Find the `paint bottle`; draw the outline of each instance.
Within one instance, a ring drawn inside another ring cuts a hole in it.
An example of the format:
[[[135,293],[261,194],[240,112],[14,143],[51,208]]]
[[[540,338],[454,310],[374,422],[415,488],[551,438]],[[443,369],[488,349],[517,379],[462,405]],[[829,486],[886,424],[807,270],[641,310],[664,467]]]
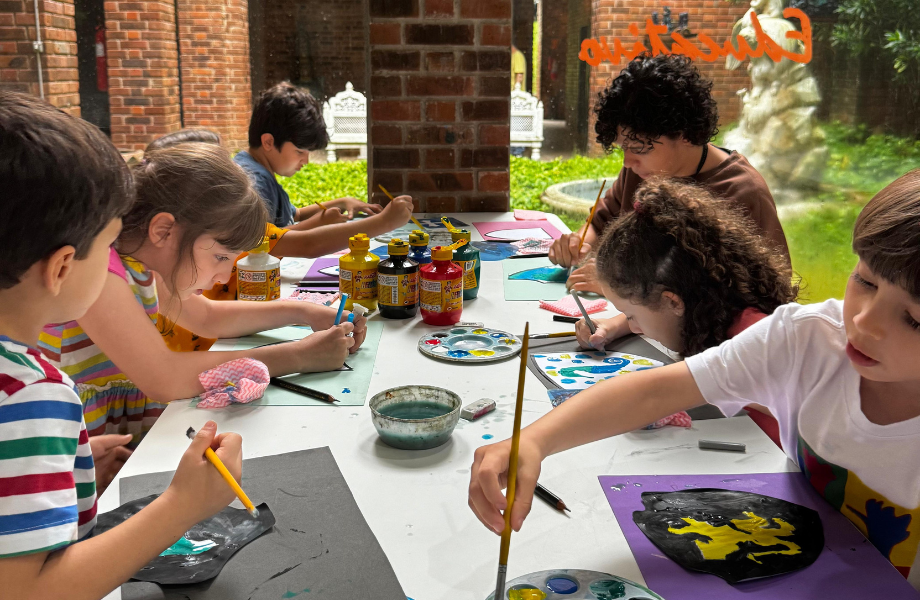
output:
[[[366,234],[361,233],[349,238],[349,248],[350,252],[339,259],[339,289],[342,294],[348,293],[348,299],[345,305],[345,310],[352,310],[353,304],[357,302],[370,310],[377,308],[377,271],[380,258],[376,255],[369,252],[370,241]]]
[[[381,316],[385,318],[398,319],[404,319],[414,317],[418,311],[419,295],[419,263],[408,257],[409,245],[406,241],[394,237],[388,245],[388,258],[380,263],[378,267],[378,301]]]
[[[452,242],[456,242],[463,240],[464,244],[460,246],[454,251],[452,260],[464,271],[464,288],[463,297],[464,301],[477,298],[480,285],[480,274],[481,268],[480,251],[470,244],[471,237],[469,231],[464,229],[451,229]]]
[[[239,260],[236,265],[237,275],[237,296],[239,300],[254,301],[270,301],[280,298],[280,287],[281,283],[280,268],[281,260],[269,254],[269,239],[265,236],[259,246],[249,251],[248,255]]]
[[[453,250],[458,244],[445,247],[437,246],[432,250],[432,262],[420,267],[420,306],[422,318],[425,323],[432,325],[443,326],[455,324],[460,320],[463,302],[463,270],[451,261]]]
[[[410,250],[409,257],[422,265],[431,263],[431,252],[428,247],[430,238],[430,235],[420,230],[413,230],[410,234],[409,238]]]

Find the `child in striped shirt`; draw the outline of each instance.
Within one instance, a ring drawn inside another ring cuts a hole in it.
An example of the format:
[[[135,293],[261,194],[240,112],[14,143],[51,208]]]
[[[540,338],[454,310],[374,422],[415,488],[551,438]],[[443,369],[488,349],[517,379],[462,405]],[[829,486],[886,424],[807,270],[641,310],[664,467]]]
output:
[[[3,598],[46,598],[90,599],[104,597],[182,536],[192,525],[224,508],[235,496],[203,455],[212,446],[237,479],[241,470],[241,438],[234,434],[215,435],[215,423],[205,425],[182,458],[170,487],[156,501],[120,526],[88,540],[96,521],[96,486],[111,474],[94,468],[94,455],[111,464],[112,451],[126,441],[118,438],[99,452],[88,440],[81,402],[70,378],[52,365],[35,346],[44,324],[80,318],[99,296],[105,281],[110,247],[121,229],[121,219],[134,199],[132,179],[119,153],[98,129],[28,95],[0,91],[0,187],[3,191],[0,225],[0,579]]]

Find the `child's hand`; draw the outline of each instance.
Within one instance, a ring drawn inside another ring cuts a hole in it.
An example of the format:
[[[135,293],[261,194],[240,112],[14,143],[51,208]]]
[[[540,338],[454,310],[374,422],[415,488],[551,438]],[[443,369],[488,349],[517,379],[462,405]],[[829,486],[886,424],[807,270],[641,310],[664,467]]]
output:
[[[575,265],[581,262],[591,250],[591,246],[587,243],[581,244],[581,237],[577,232],[563,235],[553,243],[548,252],[548,257],[551,262],[565,268]]]
[[[338,369],[343,365],[349,353],[350,348],[356,343],[354,338],[346,336],[354,330],[353,324],[345,322],[337,326],[318,331],[314,327],[314,333],[298,341],[293,343],[301,361],[299,372],[315,372],[330,371]]]
[[[177,509],[192,525],[220,511],[233,501],[236,495],[217,470],[204,456],[207,447],[211,447],[237,481],[241,479],[242,459],[242,437],[234,433],[224,433],[216,435],[217,424],[209,420],[198,432],[181,459],[170,486],[163,494],[176,503]]]
[[[596,264],[596,259],[592,258],[573,271],[566,283],[567,289],[582,292],[590,292],[602,295],[603,293],[597,277]]]
[[[391,229],[399,228],[409,222],[414,208],[413,199],[409,196],[404,195],[396,197],[384,207],[380,214],[385,224]]]
[[[349,216],[342,213],[341,209],[334,207],[329,207],[320,214],[318,226],[331,225],[347,222],[349,220]]]
[[[335,318],[337,311],[337,307],[323,307],[310,303],[303,303],[304,309],[308,311],[304,321],[316,332],[326,330],[334,326]],[[358,318],[357,315],[352,324],[354,328],[353,333],[354,345],[349,348],[350,353],[355,353],[365,339],[367,331],[366,328],[367,318],[363,316]],[[340,323],[346,323],[352,312],[343,310]]]
[[[618,337],[615,330],[610,325],[609,319],[591,319],[597,328],[593,335],[583,318],[575,324],[577,340],[582,348],[593,348],[600,351],[604,350],[607,343],[611,342]]]
[[[91,436],[89,439],[95,471],[96,487],[97,495],[101,495],[112,481],[118,472],[133,452],[125,446],[133,440],[132,435],[110,435]]]
[[[501,490],[507,486],[507,474],[511,445],[510,439],[499,443],[481,447],[476,450],[472,467],[468,501],[469,506],[480,521],[495,533],[500,534],[504,527],[504,519],[501,513],[507,506],[507,501]],[[511,518],[511,524],[514,531],[519,531],[532,506],[534,490],[540,473],[542,456],[538,448],[523,434],[520,440],[515,497]]]
[[[355,214],[362,213],[372,215],[380,213],[383,209],[379,204],[370,204],[361,200],[351,197],[344,197],[336,200],[331,203],[326,203],[327,205],[331,204],[343,210],[348,212],[348,219],[354,218]]]

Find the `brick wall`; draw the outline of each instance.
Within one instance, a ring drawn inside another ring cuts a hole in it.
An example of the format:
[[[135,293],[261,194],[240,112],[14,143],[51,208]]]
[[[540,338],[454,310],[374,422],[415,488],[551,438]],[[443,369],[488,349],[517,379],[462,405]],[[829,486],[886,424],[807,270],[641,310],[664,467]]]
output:
[[[39,0],[39,21],[44,48],[41,60],[45,96],[50,103],[76,116],[80,115],[79,98],[78,64],[73,0]],[[0,0],[0,88],[39,95],[37,61],[32,44],[36,37],[34,6],[32,0]]]
[[[119,149],[128,150],[142,149],[156,137],[180,129],[179,84],[174,5],[171,1],[148,2],[128,1],[108,1],[105,6],[106,12],[107,46],[112,141]]]
[[[249,40],[247,0],[179,0],[179,20],[184,118],[184,127],[203,127],[220,132],[224,146],[236,150],[247,147],[247,134],[252,99],[249,69]]]
[[[377,185],[382,184],[393,193],[410,193],[417,201],[417,210],[435,212],[509,210],[509,171],[511,0],[370,0],[370,76],[369,195],[376,201],[387,202]]]
[[[262,62],[255,70],[261,68],[266,88],[285,79],[308,88],[316,97],[326,98],[344,90],[347,82],[351,81],[358,92],[366,93],[367,49],[367,9],[364,0],[251,0],[261,3],[263,29],[261,39]]]

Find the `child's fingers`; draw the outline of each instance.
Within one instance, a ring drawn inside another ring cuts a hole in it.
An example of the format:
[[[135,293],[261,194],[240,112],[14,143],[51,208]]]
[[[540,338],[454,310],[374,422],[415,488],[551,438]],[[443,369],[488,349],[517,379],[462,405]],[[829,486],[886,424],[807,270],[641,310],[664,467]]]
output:
[[[198,430],[187,451],[195,456],[202,457],[207,449],[215,438],[217,426],[214,421],[208,421]]]
[[[92,438],[92,447],[103,451],[107,451],[130,443],[133,438],[130,434],[121,435],[115,434],[108,434],[106,435],[96,436]]]

